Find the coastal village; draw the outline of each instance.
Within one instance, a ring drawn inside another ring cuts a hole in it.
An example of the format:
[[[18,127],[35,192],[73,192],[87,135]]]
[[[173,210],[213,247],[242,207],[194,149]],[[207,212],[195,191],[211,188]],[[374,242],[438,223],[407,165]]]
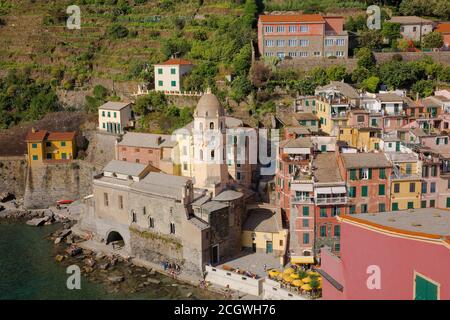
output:
[[[0,215],[26,217],[30,225],[46,225],[55,221],[63,222],[64,228],[54,234],[53,241],[67,250],[55,258],[62,262],[85,251],[131,262],[137,266],[224,294],[235,293],[235,298],[302,300],[317,299],[450,299],[450,143],[450,85],[439,87],[426,97],[413,96],[408,91],[380,86],[376,92],[370,92],[342,81],[331,80],[325,85],[316,86],[312,95],[297,94],[289,105],[277,105],[268,126],[253,126],[229,110],[211,88],[200,91],[185,91],[182,80],[195,69],[195,62],[174,56],[154,64],[154,87],[141,86],[127,99],[108,101],[99,106],[94,126],[88,129],[76,122],[70,131],[30,126],[22,143],[26,145],[25,156],[2,157],[2,166],[21,160],[26,168],[23,196],[11,190],[3,193]],[[257,23],[257,54],[262,57],[276,57],[294,63],[304,57],[346,59],[351,45],[342,17],[317,14],[261,14]],[[168,97],[187,98],[195,100],[192,121],[168,134],[148,133],[140,127],[140,114],[135,113],[136,98],[158,91]],[[436,23],[414,16],[398,16],[391,19],[401,25],[402,36],[415,41],[435,30],[443,34],[445,48],[450,45],[449,22]],[[99,263],[88,257],[83,272],[90,273],[96,268],[107,270],[111,263]],[[381,271],[383,285],[375,290],[368,285],[367,277]],[[119,284],[126,275],[108,279]]]

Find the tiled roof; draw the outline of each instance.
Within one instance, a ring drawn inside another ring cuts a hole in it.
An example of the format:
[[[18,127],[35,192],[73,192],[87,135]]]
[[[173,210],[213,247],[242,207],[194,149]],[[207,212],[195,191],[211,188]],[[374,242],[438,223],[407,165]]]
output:
[[[26,137],[25,140],[30,142],[32,141],[34,142],[39,141],[43,141],[46,136],[48,133],[48,131],[44,130],[38,130],[34,132],[30,131],[30,133],[29,131]]]
[[[314,114],[312,113],[302,112],[300,113],[296,113],[293,115],[295,119],[300,120],[318,120],[318,117]]]
[[[310,138],[308,137],[300,137],[298,138],[289,140],[281,144],[280,147],[285,148],[310,148],[312,147],[312,143]]]
[[[129,162],[117,160],[112,160],[104,167],[103,171],[106,172],[110,172],[118,174],[121,174],[133,176],[139,176],[144,170],[147,166],[143,164]]]
[[[243,226],[243,230],[258,232],[263,232],[276,233],[282,230],[281,217],[278,212],[273,212],[267,209],[259,209],[251,211]]]
[[[155,134],[143,133],[131,132],[127,132],[122,139],[118,144],[120,146],[140,147],[145,148],[154,148],[173,147],[177,145],[177,141],[172,141],[172,135]],[[158,139],[161,138],[159,143]]]
[[[337,162],[335,152],[328,152],[326,153],[321,153],[317,155],[314,161],[314,165],[315,169],[314,174],[315,177],[319,183],[328,183],[339,182],[343,181],[340,174]]]
[[[349,153],[345,154],[341,154],[343,162],[345,168],[349,169],[372,168],[379,168],[392,167],[391,163],[387,160],[386,156],[382,153]]]
[[[190,61],[185,59],[177,58],[172,58],[166,61],[155,65],[191,65],[194,64]]]
[[[124,108],[130,105],[132,103],[126,102],[117,102],[109,101],[99,107],[99,109],[102,109],[119,111]]]
[[[259,18],[262,22],[288,22],[309,23],[325,23],[325,21],[321,14],[302,14],[300,15],[260,15]]]
[[[436,31],[443,33],[450,33],[450,23],[448,22],[446,23],[439,23],[436,29]]]
[[[351,86],[351,85],[344,82],[338,81],[330,81],[330,84],[323,86],[317,88],[316,91],[334,90],[337,91],[341,92],[342,94],[348,98],[353,99],[358,99],[359,95],[355,88]]]
[[[391,23],[410,24],[417,24],[424,23],[430,24],[434,23],[430,20],[425,19],[420,17],[414,16],[394,16],[390,19],[392,20],[386,20]]]
[[[400,96],[394,93],[381,93],[377,95],[377,97],[378,99],[383,102],[403,102],[403,98]]]

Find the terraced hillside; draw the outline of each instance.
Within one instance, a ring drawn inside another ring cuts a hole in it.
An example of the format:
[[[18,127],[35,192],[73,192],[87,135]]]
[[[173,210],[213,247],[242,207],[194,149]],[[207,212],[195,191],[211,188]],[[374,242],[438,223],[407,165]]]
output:
[[[213,77],[230,72],[232,59],[231,54],[239,51],[243,44],[238,42],[217,44],[221,38],[227,37],[226,33],[235,23],[235,19],[243,14],[244,6],[240,0],[127,0],[83,0],[74,2],[81,8],[81,30],[69,30],[66,26],[66,7],[75,1],[17,0],[0,0],[0,48],[0,70],[4,74],[8,69],[30,67],[37,76],[51,80],[61,88],[68,90],[78,87],[89,86],[91,79],[111,79],[116,81],[151,80],[150,64],[166,59],[171,53],[178,52],[189,57],[198,63],[213,63]],[[247,41],[249,36],[243,35],[242,41]],[[253,32],[249,26],[248,33]]]

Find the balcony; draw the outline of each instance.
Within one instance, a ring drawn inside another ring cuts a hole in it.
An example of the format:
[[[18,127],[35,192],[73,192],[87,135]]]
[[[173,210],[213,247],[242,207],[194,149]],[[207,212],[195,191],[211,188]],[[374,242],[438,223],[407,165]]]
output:
[[[347,117],[347,111],[340,111],[342,112],[331,113],[331,118],[334,119],[346,119]]]
[[[318,198],[320,197],[315,198],[315,201],[316,205],[331,205],[346,204],[348,201],[348,197],[344,196],[340,196],[342,197],[324,197]]]
[[[313,197],[297,196],[291,196],[291,204],[312,204],[313,202]]]

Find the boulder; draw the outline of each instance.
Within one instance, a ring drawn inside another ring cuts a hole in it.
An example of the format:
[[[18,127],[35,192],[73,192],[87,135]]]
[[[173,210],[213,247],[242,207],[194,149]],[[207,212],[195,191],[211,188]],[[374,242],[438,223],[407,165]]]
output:
[[[158,285],[162,282],[161,281],[156,279],[148,278],[147,277],[147,281],[145,282],[150,283]]]
[[[44,224],[48,221],[49,218],[47,217],[43,217],[45,218],[35,218],[27,221],[26,224],[33,226],[40,226]]]
[[[124,281],[124,276],[120,275],[116,275],[118,276],[112,276],[108,277],[108,281],[110,281],[110,283],[115,284],[119,283]]]

